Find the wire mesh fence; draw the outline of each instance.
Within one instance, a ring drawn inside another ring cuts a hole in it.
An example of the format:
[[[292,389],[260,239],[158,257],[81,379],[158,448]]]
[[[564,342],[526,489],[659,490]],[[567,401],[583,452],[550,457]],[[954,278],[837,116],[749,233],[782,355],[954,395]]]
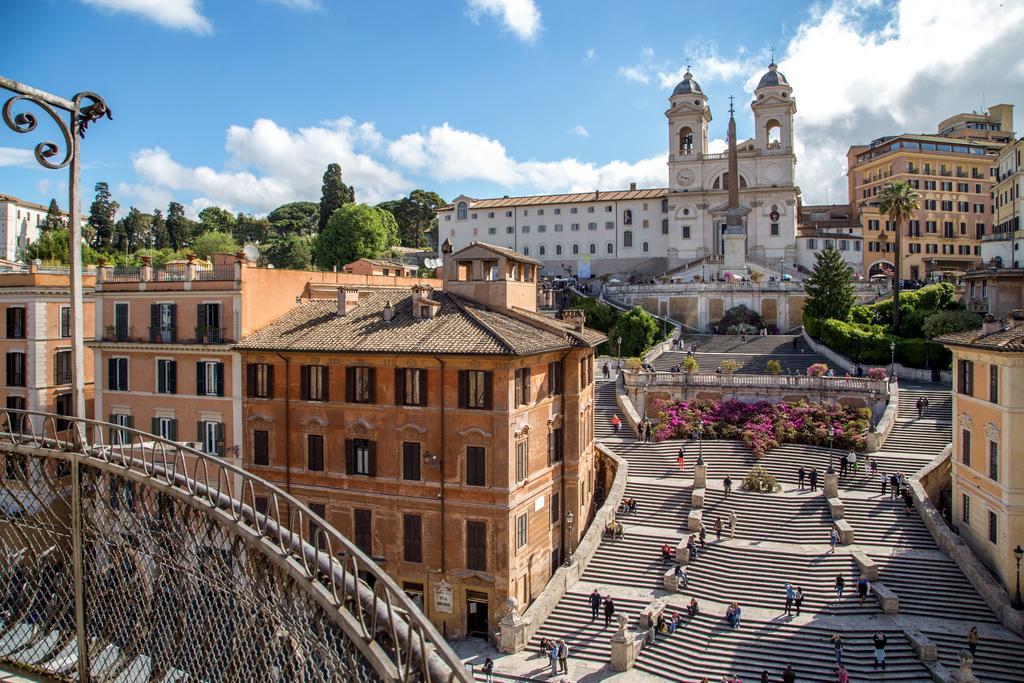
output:
[[[468,681],[468,674],[448,645],[396,584],[353,545],[302,504],[263,481],[216,458],[132,429],[97,422],[19,411],[0,412],[0,660],[65,680],[85,678],[106,681]],[[81,613],[76,612],[76,585],[83,599]]]

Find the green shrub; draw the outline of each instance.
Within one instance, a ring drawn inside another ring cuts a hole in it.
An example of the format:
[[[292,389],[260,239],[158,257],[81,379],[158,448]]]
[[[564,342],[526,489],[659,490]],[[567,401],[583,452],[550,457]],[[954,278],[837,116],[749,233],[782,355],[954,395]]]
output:
[[[776,477],[769,472],[761,464],[756,464],[744,477],[741,484],[741,488],[746,491],[770,493],[780,491],[781,487]]]
[[[779,360],[775,359],[769,359],[766,364],[766,370],[769,374],[774,375],[781,374],[782,370],[782,366]]]
[[[721,362],[720,368],[724,374],[730,375],[734,373],[742,367],[742,365],[739,361],[728,359]]]
[[[938,336],[980,328],[983,320],[979,314],[963,310],[944,310],[929,314],[924,322],[922,332],[927,338],[934,338]]]
[[[682,363],[682,368],[684,372],[689,373],[693,373],[699,371],[699,364],[694,356],[686,356]]]

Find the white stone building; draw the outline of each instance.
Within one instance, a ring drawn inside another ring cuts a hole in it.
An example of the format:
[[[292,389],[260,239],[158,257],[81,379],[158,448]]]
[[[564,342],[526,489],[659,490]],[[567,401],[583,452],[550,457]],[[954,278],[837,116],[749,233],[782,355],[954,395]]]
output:
[[[48,207],[4,194],[0,194],[0,259],[14,260],[23,260],[25,250],[29,244],[38,238],[41,223],[45,220]]]
[[[457,250],[476,240],[503,245],[545,262],[547,273],[580,275],[614,273],[652,274],[675,270],[684,277],[703,271],[706,276],[721,264],[726,251],[724,236],[728,198],[728,153],[708,153],[708,125],[713,118],[707,97],[688,71],[669,97],[670,107],[666,112],[669,141],[667,188],[608,191],[554,195],[478,199],[462,195],[438,211],[440,240],[450,239]],[[796,230],[799,189],[795,184],[795,155],[793,149],[793,119],[797,109],[791,86],[773,63],[759,82],[751,108],[754,118],[755,137],[735,143],[739,178],[739,207],[744,227],[743,244],[746,267],[777,273],[781,259],[789,269],[797,262]]]

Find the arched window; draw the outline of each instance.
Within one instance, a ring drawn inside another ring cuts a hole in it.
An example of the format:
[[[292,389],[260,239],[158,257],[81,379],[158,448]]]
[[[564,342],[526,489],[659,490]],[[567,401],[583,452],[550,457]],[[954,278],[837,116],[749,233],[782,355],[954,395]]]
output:
[[[563,251],[562,246],[563,245],[557,244],[556,245],[555,249],[555,253],[557,256],[561,256]]]
[[[594,254],[596,254],[597,249],[595,243],[590,243],[589,248],[589,253],[593,255]]]
[[[626,209],[623,215],[623,219],[624,225],[632,225],[632,210]]]
[[[768,149],[777,149],[781,148],[781,125],[779,121],[775,119],[771,119],[766,122],[765,127],[766,141]]]
[[[457,205],[457,220],[466,220],[468,216],[468,206],[466,202],[459,202]]]
[[[642,251],[645,253],[649,252],[649,243],[645,240],[642,244]]]
[[[727,189],[729,181],[729,172],[725,172],[716,178],[713,184],[713,189],[717,190],[720,189]],[[747,188],[747,183],[744,177],[740,173],[739,180],[739,188]]]
[[[572,246],[572,254],[574,255],[578,255],[579,253],[579,245],[575,243]]]
[[[633,245],[633,235],[631,230],[627,230],[623,232],[623,247],[627,248],[631,248]]]
[[[693,153],[693,130],[689,127],[684,127],[679,130],[678,138],[679,142],[679,155],[689,155]]]
[[[546,254],[546,249],[545,245],[540,245],[538,248],[538,255],[541,256],[545,256]]]
[[[612,242],[608,242],[606,246],[606,253],[610,255],[615,253],[614,252],[614,243]]]

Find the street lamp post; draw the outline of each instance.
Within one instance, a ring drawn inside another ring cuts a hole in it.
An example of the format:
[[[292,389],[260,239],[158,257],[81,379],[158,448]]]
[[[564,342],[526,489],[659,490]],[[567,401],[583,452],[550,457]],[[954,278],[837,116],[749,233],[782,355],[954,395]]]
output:
[[[702,442],[703,426],[703,422],[702,422],[696,426],[696,434],[698,441],[698,459],[697,464],[703,464],[702,451]]]
[[[617,339],[618,349],[618,365],[621,370],[622,367],[622,350],[621,352],[622,338],[620,334]]]
[[[833,442],[834,442],[835,430],[834,426],[830,425],[827,432],[829,437],[830,462],[829,469],[833,470],[834,451]]]
[[[1019,609],[1022,607],[1022,603],[1020,583],[1020,571],[1022,558],[1024,558],[1024,550],[1019,543],[1014,549],[1014,553],[1016,561],[1016,589],[1014,603],[1015,608]]]
[[[569,552],[565,562],[565,566],[571,566],[574,564],[573,551],[573,539],[574,517],[572,511],[568,511],[566,514],[566,521],[568,532]]]
[[[895,352],[896,346],[894,341],[891,341],[890,344],[891,360],[891,364],[890,381],[895,378]]]

